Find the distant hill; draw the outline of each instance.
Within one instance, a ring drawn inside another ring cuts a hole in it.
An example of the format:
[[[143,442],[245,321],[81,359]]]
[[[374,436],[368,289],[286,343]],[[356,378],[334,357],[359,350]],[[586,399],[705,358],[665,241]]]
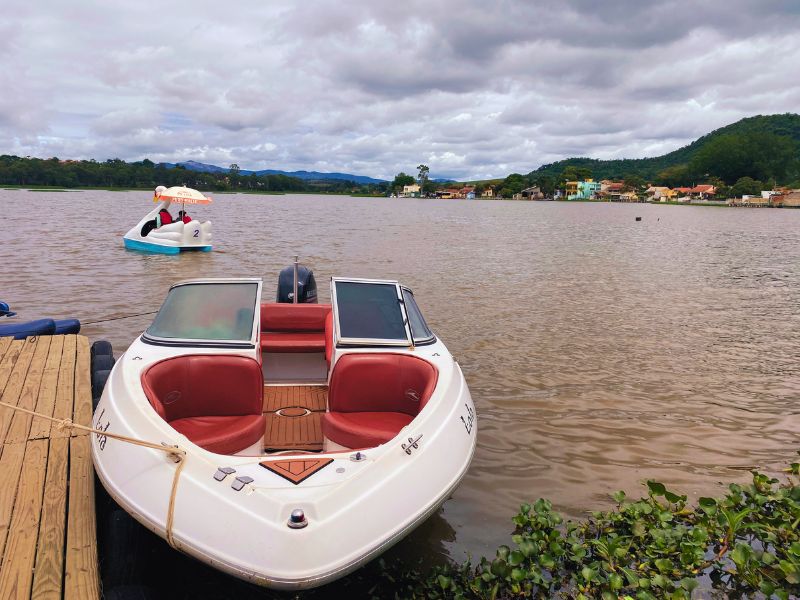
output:
[[[352,181],[359,184],[375,184],[384,183],[384,180],[358,175],[335,172],[330,173],[307,171],[297,171],[291,172],[280,170],[268,169],[255,171],[242,169],[238,172],[242,175],[249,175],[254,173],[257,175],[283,175],[296,178],[307,181],[316,181],[335,180]],[[228,173],[230,169],[225,167],[201,163],[196,161],[186,161],[177,163],[161,163],[168,168],[173,168],[176,166],[181,166],[189,170],[208,173]]]
[[[627,175],[638,175],[647,180],[653,180],[658,173],[667,168],[688,163],[697,153],[702,148],[712,140],[724,135],[737,134],[769,133],[789,137],[800,145],[800,115],[792,113],[774,115],[749,117],[706,134],[690,144],[667,154],[653,158],[602,160],[587,158],[571,158],[544,165],[530,173],[529,177],[544,175],[557,177],[569,166],[591,168],[593,179],[620,179]]]

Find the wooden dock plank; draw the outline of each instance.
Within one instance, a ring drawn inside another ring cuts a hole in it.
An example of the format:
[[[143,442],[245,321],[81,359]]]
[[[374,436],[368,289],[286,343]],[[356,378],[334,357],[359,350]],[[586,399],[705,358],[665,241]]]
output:
[[[4,552],[4,557],[0,573],[0,597],[5,600],[18,599],[23,600],[31,597],[31,587],[38,535],[49,442],[45,440],[33,440],[27,443],[20,479],[9,532]]]
[[[78,336],[76,342],[76,358],[74,382],[74,411],[73,422],[90,427],[92,419],[92,399],[90,365],[90,350],[88,338],[84,336]],[[90,433],[82,430],[73,430],[72,435],[86,436]]]
[[[64,594],[66,600],[80,600],[100,597],[94,493],[94,474],[91,456],[90,436],[78,436],[70,438],[70,463],[69,512],[67,518],[67,537]]]
[[[53,416],[58,419],[73,418],[75,374],[76,346],[76,335],[65,335],[60,365],[56,395],[56,401]],[[69,437],[71,434],[69,430],[61,430],[51,427],[51,438],[58,437]]]
[[[63,581],[66,510],[69,442],[67,438],[58,438],[50,441],[47,469],[43,499],[34,574],[31,597],[40,600],[60,599]]]
[[[0,361],[7,350],[10,346],[12,341],[13,341],[13,337],[9,336],[5,336],[0,339]]]
[[[0,396],[3,393],[18,356],[25,344],[25,340],[12,340],[3,355],[2,360],[0,360]]]
[[[25,340],[9,375],[1,397],[2,401],[12,405],[16,406],[20,397],[28,369],[36,347],[37,338],[32,337]],[[0,410],[0,440],[5,443],[6,436],[16,412],[3,406]]]
[[[35,411],[52,417],[55,405],[57,384],[64,341],[64,336],[52,336],[48,355],[44,370]],[[29,439],[37,439],[49,437],[52,422],[43,418],[33,417]]]
[[[50,336],[43,336],[38,339],[20,394],[17,406],[33,411],[36,407],[38,395],[49,350],[51,338]],[[30,431],[32,416],[21,412],[14,412],[5,443],[16,443],[26,441]]]
[[[22,467],[25,450],[25,443],[4,445],[2,457],[0,457],[0,567],[4,553],[4,549],[9,530],[14,504],[17,494],[19,478]]]

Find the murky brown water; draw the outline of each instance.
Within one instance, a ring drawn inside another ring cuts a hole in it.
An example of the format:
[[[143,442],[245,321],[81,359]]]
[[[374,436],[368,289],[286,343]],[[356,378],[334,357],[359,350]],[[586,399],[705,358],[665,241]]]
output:
[[[478,450],[467,478],[442,511],[391,552],[397,557],[480,556],[506,541],[518,503],[544,496],[570,516],[609,505],[608,493],[621,488],[638,495],[640,481],[653,477],[694,496],[718,492],[722,481],[746,480],[751,467],[775,472],[791,461],[800,445],[800,211],[633,205],[365,199],[343,197],[219,195],[212,206],[195,212],[214,221],[215,252],[172,257],[124,251],[121,236],[152,206],[148,193],[0,191],[3,223],[0,233],[0,297],[27,319],[51,316],[89,321],[157,309],[172,281],[197,276],[264,276],[267,299],[273,299],[279,268],[289,265],[296,252],[315,272],[323,301],[329,299],[327,280],[331,275],[396,278],[412,287],[429,323],[462,364],[479,414]],[[82,332],[94,339],[109,339],[118,352],[149,324],[149,316],[85,326]]]

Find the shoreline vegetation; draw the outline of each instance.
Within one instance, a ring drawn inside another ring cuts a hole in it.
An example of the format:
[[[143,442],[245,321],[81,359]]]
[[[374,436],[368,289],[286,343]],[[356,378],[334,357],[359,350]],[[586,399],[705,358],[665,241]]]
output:
[[[565,598],[615,600],[690,599],[695,588],[709,589],[728,598],[759,597],[786,599],[800,596],[800,463],[794,462],[786,468],[783,482],[753,470],[751,485],[730,484],[721,498],[700,497],[697,506],[689,506],[686,496],[668,490],[661,482],[646,481],[647,496],[630,501],[622,490],[611,495],[617,506],[609,511],[592,512],[585,520],[564,522],[548,500],[540,499],[532,504],[523,504],[512,520],[515,526],[510,545],[499,546],[493,559],[438,566],[424,572],[415,570],[400,572],[380,561],[384,577],[373,590],[372,597],[459,599]]]
[[[360,183],[345,179],[305,179],[283,174],[262,174],[241,170],[236,163],[224,168],[190,161],[178,164],[155,163],[148,158],[134,163],[112,158],[104,161],[22,157],[0,154],[0,186],[33,189],[153,189],[158,185],[184,185],[212,193],[300,193],[341,194],[361,197],[378,196],[460,198],[494,198],[532,200],[566,198],[570,200],[606,199],[613,201],[631,201],[692,199],[711,200],[741,199],[755,202],[731,202],[736,205],[771,206],[770,196],[794,191],[800,195],[800,114],[788,114],[749,117],[705,135],[688,145],[673,152],[655,158],[601,160],[586,158],[572,158],[541,166],[527,174],[513,173],[504,178],[472,181],[431,180],[429,166],[420,163],[415,176],[401,172],[391,181]]]

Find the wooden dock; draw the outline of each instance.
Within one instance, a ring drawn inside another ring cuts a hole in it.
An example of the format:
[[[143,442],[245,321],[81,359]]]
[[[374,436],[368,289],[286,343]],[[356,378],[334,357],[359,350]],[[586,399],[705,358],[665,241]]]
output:
[[[100,599],[94,490],[94,477],[88,432],[60,428],[50,421],[0,406],[0,570],[0,599]],[[83,335],[33,337],[23,340],[0,338],[0,401],[62,419],[68,418],[79,424],[90,425],[92,416],[89,341]]]

